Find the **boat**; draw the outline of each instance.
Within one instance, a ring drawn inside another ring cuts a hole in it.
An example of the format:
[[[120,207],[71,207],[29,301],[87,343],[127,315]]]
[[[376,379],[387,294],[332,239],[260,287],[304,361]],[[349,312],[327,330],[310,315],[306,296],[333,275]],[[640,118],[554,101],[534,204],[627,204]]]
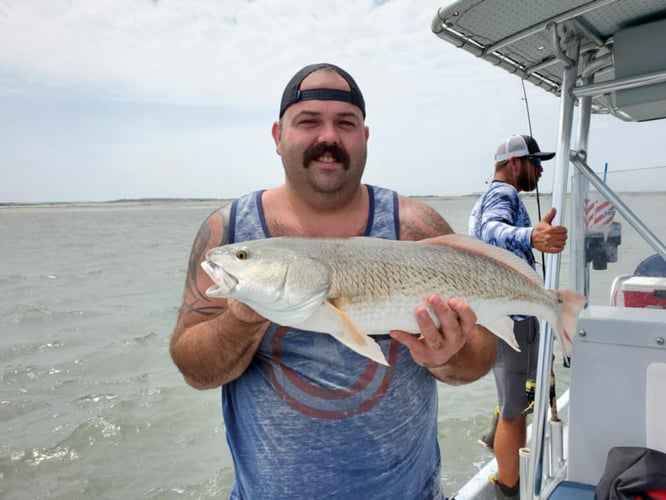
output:
[[[554,344],[552,329],[542,322],[534,409],[526,445],[521,452],[521,499],[591,499],[605,470],[609,450],[619,446],[635,446],[666,452],[666,247],[661,236],[656,235],[632,209],[625,194],[620,195],[589,165],[588,146],[593,115],[606,114],[628,127],[644,121],[666,119],[666,1],[659,0],[461,0],[436,11],[430,28],[437,37],[559,98],[560,112],[552,201],[558,215],[554,222],[569,226],[568,277],[563,276],[562,254],[545,256],[545,287],[558,289],[561,281],[585,294],[588,303],[579,318],[571,359],[569,388],[552,406],[549,399]],[[635,231],[649,251],[634,271],[618,274],[600,299],[592,293],[597,271],[614,267],[617,260],[617,248],[627,230]],[[451,498],[457,500],[494,498],[489,478],[497,468],[493,458]]]

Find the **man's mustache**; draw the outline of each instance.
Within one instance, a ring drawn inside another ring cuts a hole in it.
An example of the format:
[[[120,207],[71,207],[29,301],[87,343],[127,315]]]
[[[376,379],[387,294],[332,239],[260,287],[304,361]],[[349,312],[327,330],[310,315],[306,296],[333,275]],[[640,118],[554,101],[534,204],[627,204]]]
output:
[[[336,162],[342,163],[345,169],[349,168],[350,159],[348,153],[343,148],[336,144],[322,143],[318,143],[307,149],[304,153],[304,166],[307,168],[311,162],[317,159],[327,152]]]

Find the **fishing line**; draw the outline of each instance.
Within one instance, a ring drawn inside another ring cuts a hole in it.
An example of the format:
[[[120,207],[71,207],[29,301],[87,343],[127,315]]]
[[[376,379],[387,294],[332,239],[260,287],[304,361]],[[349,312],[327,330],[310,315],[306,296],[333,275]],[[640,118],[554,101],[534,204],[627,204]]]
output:
[[[525,84],[523,79],[521,79],[521,82],[523,94],[523,98],[525,105],[528,125],[529,135],[532,137],[534,137],[532,129],[531,118],[528,100],[526,92]],[[536,183],[536,194],[537,208],[538,220],[540,221],[542,217],[541,215],[540,194],[538,183],[538,179]],[[545,266],[545,257],[544,252],[541,252],[541,260],[542,272],[545,280],[545,275],[546,271]],[[535,168],[535,177],[536,175],[536,166]]]
[[[635,168],[621,169],[614,169],[613,172],[614,174],[621,173],[644,171],[662,169],[662,168],[666,168],[666,165],[662,166],[642,167]],[[599,172],[594,172],[598,175],[604,173],[601,171]]]

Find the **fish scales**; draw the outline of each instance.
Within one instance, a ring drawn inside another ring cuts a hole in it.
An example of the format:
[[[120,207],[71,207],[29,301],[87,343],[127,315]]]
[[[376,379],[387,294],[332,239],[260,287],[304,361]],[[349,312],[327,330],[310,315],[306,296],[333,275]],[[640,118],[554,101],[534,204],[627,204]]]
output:
[[[438,293],[447,297],[470,297],[482,299],[496,297],[496,290],[511,290],[511,300],[531,302],[545,300],[554,304],[557,298],[536,285],[527,286],[524,278],[505,266],[476,255],[466,255],[457,249],[436,245],[425,245],[414,241],[408,248],[380,245],[374,246],[364,245],[362,240],[353,244],[330,247],[326,245],[300,249],[306,254],[328,264],[331,274],[329,298],[345,297],[349,304],[375,299]],[[410,254],[405,256],[406,249]]]

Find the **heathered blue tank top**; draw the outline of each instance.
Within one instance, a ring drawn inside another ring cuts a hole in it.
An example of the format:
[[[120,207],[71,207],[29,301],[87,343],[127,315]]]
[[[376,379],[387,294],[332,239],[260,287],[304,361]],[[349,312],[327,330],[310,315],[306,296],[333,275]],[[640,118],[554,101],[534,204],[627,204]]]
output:
[[[418,500],[443,498],[440,486],[440,456],[437,438],[437,395],[435,378],[413,361],[408,350],[388,336],[376,336],[391,367],[379,365],[355,353],[327,334],[303,331],[271,323],[253,360],[242,376],[222,387],[222,404],[228,442],[235,464],[235,482],[230,498],[247,500],[344,499]],[[236,242],[270,237],[265,220],[259,190],[233,202],[230,214],[229,239]],[[397,193],[369,185],[370,205],[366,235],[396,240],[399,236]]]

